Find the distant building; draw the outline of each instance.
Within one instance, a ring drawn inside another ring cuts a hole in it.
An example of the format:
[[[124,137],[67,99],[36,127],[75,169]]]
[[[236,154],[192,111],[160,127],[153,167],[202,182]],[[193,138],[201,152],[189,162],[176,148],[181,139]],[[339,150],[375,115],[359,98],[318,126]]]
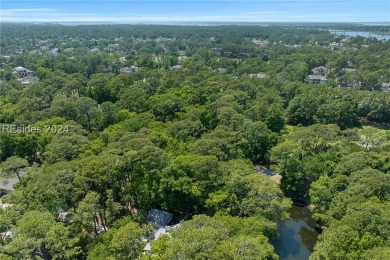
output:
[[[305,80],[306,82],[311,83],[319,84],[323,84],[327,82],[327,78],[325,76],[321,75],[308,75]]]
[[[222,67],[215,69],[214,68],[213,72],[219,74],[223,74],[227,73],[227,69],[225,68],[220,68]]]
[[[140,68],[135,66],[132,66],[128,67],[124,67],[120,69],[120,73],[130,73],[139,71]]]
[[[252,42],[258,46],[263,49],[266,49],[268,47],[269,43],[267,40],[261,40],[253,39]]]
[[[252,78],[256,78],[263,79],[268,77],[266,74],[262,73],[257,73],[255,74],[249,74],[249,77]]]
[[[182,65],[175,65],[171,67],[171,70],[175,71],[182,68]]]
[[[51,50],[51,54],[55,56],[58,55],[59,51],[59,49],[58,48],[54,48]]]
[[[74,48],[66,48],[66,50],[65,48],[63,52],[73,52],[74,50]]]
[[[386,92],[390,92],[390,83],[382,83],[381,87],[382,91]]]
[[[352,82],[344,80],[344,81],[339,79],[341,78],[336,78],[336,82],[337,82],[339,88],[347,88],[360,89],[361,87],[361,82],[352,81],[354,82]]]
[[[110,44],[107,46],[113,49],[119,49],[120,45],[117,43],[113,44]]]
[[[345,72],[343,73],[348,72],[349,72],[349,73],[357,71],[357,69],[347,68],[342,68],[342,72]]]
[[[28,84],[36,82],[40,81],[39,80],[39,78],[37,77],[32,76],[28,76],[26,77],[25,77],[17,79],[20,83],[21,81],[21,84]]]
[[[13,71],[13,74],[20,78],[21,78],[25,77],[30,76],[32,75],[32,71],[29,70],[21,66],[17,66],[19,67],[15,67]]]
[[[331,70],[326,68],[327,67],[321,66],[317,67],[316,67],[312,69],[312,74],[314,75],[318,75],[327,76],[331,74]]]

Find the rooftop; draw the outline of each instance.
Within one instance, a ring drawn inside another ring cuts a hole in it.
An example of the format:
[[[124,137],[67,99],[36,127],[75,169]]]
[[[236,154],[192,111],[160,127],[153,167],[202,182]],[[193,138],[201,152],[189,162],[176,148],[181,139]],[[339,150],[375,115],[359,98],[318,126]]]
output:
[[[0,190],[11,191],[15,190],[14,189],[13,186],[15,186],[13,185],[19,182],[19,181],[17,177],[12,177],[10,178],[1,178],[0,181]]]
[[[159,229],[163,227],[167,226],[172,219],[173,214],[161,210],[155,209],[153,209],[149,211],[147,218],[147,222],[151,224],[155,229]]]
[[[327,79],[327,78],[321,75],[309,75],[308,74],[307,79],[312,80],[322,80],[326,81]]]
[[[19,71],[26,71],[27,69],[21,66],[18,66],[14,68],[14,70]]]

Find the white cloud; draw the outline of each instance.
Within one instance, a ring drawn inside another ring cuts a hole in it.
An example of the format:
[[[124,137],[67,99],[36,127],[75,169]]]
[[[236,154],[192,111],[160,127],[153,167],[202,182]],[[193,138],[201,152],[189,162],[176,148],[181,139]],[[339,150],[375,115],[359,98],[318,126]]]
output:
[[[21,9],[0,9],[0,15],[16,14],[23,13],[23,14],[27,13],[44,12],[50,12],[57,11],[57,9],[45,8],[25,8]]]
[[[256,11],[254,12],[248,12],[248,14],[283,14],[287,12],[268,11],[260,11],[256,12]]]

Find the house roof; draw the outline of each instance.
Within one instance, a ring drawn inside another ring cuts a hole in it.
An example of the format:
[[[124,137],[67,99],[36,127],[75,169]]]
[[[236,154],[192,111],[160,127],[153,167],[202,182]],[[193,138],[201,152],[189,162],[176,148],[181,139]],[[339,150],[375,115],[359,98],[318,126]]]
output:
[[[161,210],[155,209],[153,209],[149,211],[147,218],[147,222],[151,224],[154,227],[152,228],[158,229],[167,226],[168,224],[172,219],[173,214]]]
[[[12,177],[10,178],[1,178],[0,181],[0,189],[3,190],[12,191],[14,190],[13,185],[19,182],[19,179],[16,177]]]
[[[309,75],[308,74],[307,79],[312,80],[327,80],[327,78],[321,75]]]
[[[23,71],[27,70],[27,69],[21,66],[17,66],[19,67],[15,67],[14,70],[19,71]]]
[[[39,78],[38,77],[28,76],[26,77],[24,77],[16,80],[20,81],[23,84],[27,84],[39,81]]]
[[[171,69],[178,69],[182,68],[182,65],[175,65],[171,67],[173,68]]]
[[[120,72],[134,72],[140,69],[138,68],[140,67],[135,66],[131,66],[129,67],[124,67],[120,69]]]
[[[144,248],[143,251],[151,251],[151,247],[150,243],[147,243]]]

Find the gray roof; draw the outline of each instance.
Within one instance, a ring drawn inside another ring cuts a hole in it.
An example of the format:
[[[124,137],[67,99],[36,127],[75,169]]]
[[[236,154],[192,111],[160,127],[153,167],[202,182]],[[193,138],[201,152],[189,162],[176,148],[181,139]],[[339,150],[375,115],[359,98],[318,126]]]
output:
[[[39,79],[40,78],[31,76],[27,76],[19,79],[16,79],[22,83],[22,84],[26,84],[33,83],[39,81]]]
[[[10,178],[1,178],[0,181],[0,189],[3,190],[8,191],[12,191],[14,190],[13,185],[19,182],[19,179],[16,177],[12,177]]]
[[[308,74],[307,79],[312,80],[316,80],[314,79],[321,80],[327,80],[327,78],[321,75],[309,75]]]
[[[175,65],[171,67],[173,70],[174,70],[182,68],[182,65]]]
[[[139,70],[139,67],[135,66],[132,66],[128,67],[124,67],[120,69],[120,71],[121,73],[126,72],[135,72]]]
[[[159,229],[159,228],[167,226],[172,219],[173,214],[161,210],[155,209],[153,209],[149,211],[147,218],[147,222],[151,224],[155,229]]]

